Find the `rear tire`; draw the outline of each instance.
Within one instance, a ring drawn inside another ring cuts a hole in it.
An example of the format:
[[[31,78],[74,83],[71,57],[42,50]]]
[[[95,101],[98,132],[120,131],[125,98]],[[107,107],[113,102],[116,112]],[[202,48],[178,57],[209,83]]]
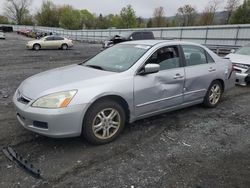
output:
[[[112,100],[107,100],[103,101],[100,101],[92,105],[85,115],[82,132],[84,136],[89,143],[96,144],[105,144],[115,140],[122,131],[125,125],[125,112],[121,105],[118,103]]]
[[[41,49],[41,46],[38,44],[34,44],[33,47],[33,49],[37,51]]]
[[[66,44],[62,44],[61,49],[63,50],[67,50],[68,49],[68,45]]]
[[[203,106],[210,108],[213,108],[217,106],[220,101],[221,97],[222,97],[223,89],[221,83],[217,80],[216,80],[212,82],[207,92],[203,102]]]

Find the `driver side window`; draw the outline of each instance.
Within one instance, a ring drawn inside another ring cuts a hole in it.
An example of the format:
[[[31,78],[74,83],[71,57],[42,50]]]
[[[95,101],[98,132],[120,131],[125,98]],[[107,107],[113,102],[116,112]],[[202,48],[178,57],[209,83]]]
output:
[[[160,65],[160,70],[166,70],[180,67],[180,59],[179,55],[178,48],[177,46],[168,46],[159,49],[147,60],[146,64],[151,64],[149,63],[158,64]]]

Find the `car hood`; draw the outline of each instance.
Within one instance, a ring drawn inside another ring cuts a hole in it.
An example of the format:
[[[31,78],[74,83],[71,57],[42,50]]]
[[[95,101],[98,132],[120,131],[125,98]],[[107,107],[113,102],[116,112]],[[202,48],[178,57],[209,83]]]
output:
[[[24,80],[18,89],[25,96],[31,99],[35,99],[42,96],[52,93],[69,90],[77,89],[80,87],[101,83],[103,79],[99,79],[100,77],[104,77],[117,73],[112,72],[104,71],[91,68],[79,65],[71,65],[65,67],[54,69],[44,72],[35,75]]]
[[[226,57],[230,59],[232,63],[236,63],[250,65],[250,56],[246,55],[236,54],[230,54],[226,56]]]

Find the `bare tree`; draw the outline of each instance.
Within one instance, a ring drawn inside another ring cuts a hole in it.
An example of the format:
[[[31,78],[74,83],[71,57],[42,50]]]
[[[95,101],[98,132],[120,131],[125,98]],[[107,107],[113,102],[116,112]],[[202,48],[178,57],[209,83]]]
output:
[[[18,24],[22,24],[26,17],[28,16],[29,12],[29,7],[32,1],[33,0],[6,0],[5,11],[7,16],[12,20]]]
[[[178,8],[178,11],[177,16],[181,18],[182,22],[181,25],[184,26],[191,26],[195,24],[195,21],[197,13],[196,9],[190,5],[185,5],[182,7]]]
[[[155,27],[162,27],[166,26],[166,24],[165,11],[163,7],[157,7],[159,8],[155,8],[153,15],[153,20],[152,20],[154,28]]]
[[[216,11],[218,10],[219,6],[220,5],[222,1],[220,0],[211,0],[205,8],[201,16],[200,20],[200,24],[203,25],[212,25],[214,23],[214,19]]]
[[[240,1],[241,0],[228,0],[225,9],[227,11],[227,15],[226,22],[229,23],[229,21],[234,11],[239,7]]]

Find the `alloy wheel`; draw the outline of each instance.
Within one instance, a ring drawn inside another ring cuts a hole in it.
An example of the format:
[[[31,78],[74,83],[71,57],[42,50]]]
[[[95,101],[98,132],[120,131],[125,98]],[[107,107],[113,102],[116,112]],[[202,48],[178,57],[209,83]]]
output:
[[[209,102],[213,105],[217,104],[221,96],[221,88],[218,84],[214,84],[211,88],[210,90],[209,97]]]
[[[100,139],[106,139],[110,138],[116,134],[116,133],[119,129],[121,125],[121,117],[119,113],[116,109],[110,108],[108,108],[101,110],[95,117],[92,124],[92,126],[93,132],[96,137]]]

